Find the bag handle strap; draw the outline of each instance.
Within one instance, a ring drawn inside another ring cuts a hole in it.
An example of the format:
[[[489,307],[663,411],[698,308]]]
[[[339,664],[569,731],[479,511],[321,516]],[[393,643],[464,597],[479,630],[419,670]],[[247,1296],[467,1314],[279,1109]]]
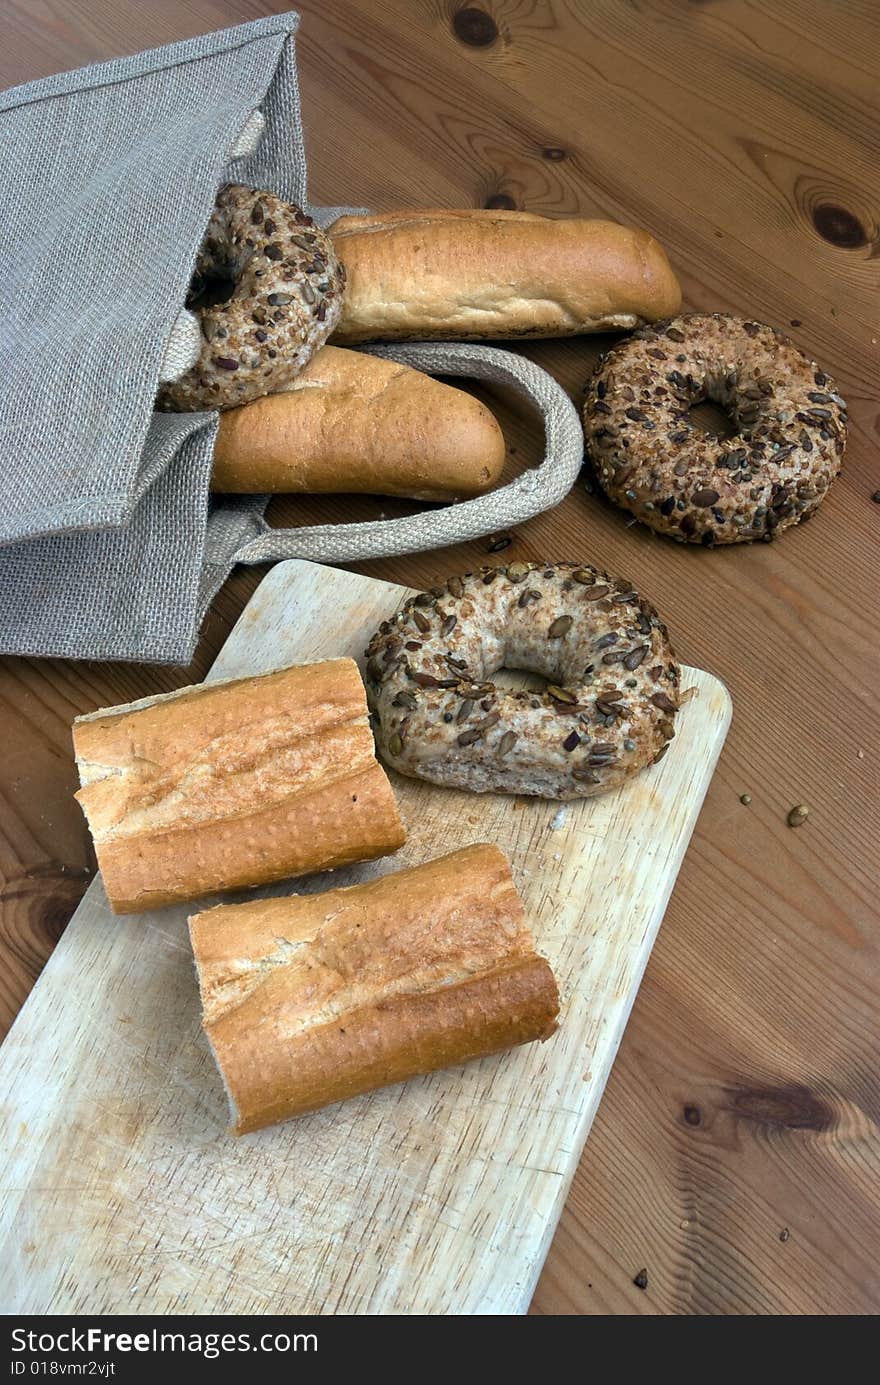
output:
[[[532,402],[544,418],[545,448],[543,463],[504,486],[481,497],[403,518],[339,525],[272,529],[261,516],[250,515],[259,533],[237,549],[230,561],[252,564],[300,557],[319,562],[357,561],[445,547],[524,522],[559,503],[574,484],[583,462],[584,436],[577,410],[561,386],[545,371],[522,356],[495,348],[467,343],[418,343],[403,345],[370,347],[368,352],[434,374],[470,377],[512,387]]]

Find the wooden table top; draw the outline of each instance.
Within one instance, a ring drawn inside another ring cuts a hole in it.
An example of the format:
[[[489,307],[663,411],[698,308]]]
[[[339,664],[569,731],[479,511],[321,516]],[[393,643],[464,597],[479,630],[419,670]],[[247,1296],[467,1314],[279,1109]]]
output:
[[[517,530],[504,558],[583,557],[631,578],[665,614],[681,658],[722,676],[734,696],[734,722],[534,1299],[535,1313],[872,1313],[880,1310],[879,959],[875,932],[878,853],[877,547],[880,536],[878,433],[880,206],[878,26],[872,0],[726,0],[684,6],[679,0],[441,0],[298,0],[303,20],[298,44],[312,195],[318,202],[390,206],[513,206],[550,214],[600,216],[646,226],[667,246],[691,309],[733,311],[780,326],[833,374],[851,406],[847,467],[813,521],[774,543],[710,551],[680,547],[651,535],[578,485],[561,506]],[[0,1021],[10,1025],[95,870],[76,789],[69,725],[76,714],[200,680],[266,569],[238,570],[218,596],[189,669],[23,659],[0,661]],[[8,0],[0,77],[2,86],[289,8],[263,0]],[[364,573],[422,586],[484,557],[489,542],[360,566]],[[273,503],[273,519],[286,524],[408,513],[403,501],[338,497]],[[603,341],[585,338],[527,346],[577,397]],[[510,443],[512,470],[539,456],[541,437],[526,410],[492,397]],[[787,826],[788,809],[803,802],[811,811],[801,828]]]

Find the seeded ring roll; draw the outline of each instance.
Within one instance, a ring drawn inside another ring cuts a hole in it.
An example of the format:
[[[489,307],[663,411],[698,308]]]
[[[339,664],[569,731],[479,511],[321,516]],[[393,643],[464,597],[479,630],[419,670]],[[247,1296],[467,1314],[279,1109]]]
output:
[[[186,305],[199,319],[203,340],[199,361],[180,378],[161,387],[156,406],[165,411],[221,410],[238,406],[276,391],[295,377],[330,334],[339,317],[345,273],[327,236],[301,208],[287,203],[270,193],[232,184],[221,189],[197,261]]]
[[[642,329],[601,357],[587,388],[584,409],[585,434],[598,481],[609,498],[653,529],[683,542],[717,545],[770,539],[814,513],[841,467],[846,438],[847,410],[831,378],[787,339],[763,324],[720,314],[692,314]],[[734,422],[735,436],[721,439],[694,427],[689,408],[708,398],[725,407]]]
[[[189,920],[203,1007],[203,1024],[227,1089],[236,1133],[243,1133],[410,1077],[550,1036],[555,1031],[560,999],[551,968],[535,951],[507,860],[495,845],[474,845],[428,863],[350,887],[315,895],[265,900],[215,908]]]
[[[74,725],[74,743],[82,786],[76,796],[88,819],[108,899],[116,913],[143,911],[217,891],[261,884],[389,854],[406,838],[391,787],[375,756],[363,685],[354,660],[337,659],[252,677],[191,687],[78,718]]]
[[[378,751],[385,763],[402,773],[447,786],[566,799],[587,797],[612,789],[662,756],[674,730],[680,675],[665,628],[653,607],[630,586],[588,565],[568,561],[542,565],[516,561],[504,567],[485,567],[407,600],[392,620],[382,623],[367,649],[367,687]],[[531,671],[550,680],[543,691],[506,691],[490,681],[501,667]]]

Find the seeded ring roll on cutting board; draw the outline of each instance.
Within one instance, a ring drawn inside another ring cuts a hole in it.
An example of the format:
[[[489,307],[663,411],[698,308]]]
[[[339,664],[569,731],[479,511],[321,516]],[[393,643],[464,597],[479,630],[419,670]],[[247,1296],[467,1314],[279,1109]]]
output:
[[[336,253],[346,270],[346,292],[332,342],[344,345],[373,340],[441,339],[448,340],[560,336],[631,328],[677,314],[682,292],[663,248],[648,232],[602,220],[554,219],[523,211],[415,209],[340,217],[328,230]]]
[[[345,658],[282,669],[268,674],[187,688],[77,718],[72,732],[82,787],[76,795],[87,817],[110,905],[117,914],[147,910],[217,891],[257,885],[389,854],[403,843],[405,835],[389,780],[375,759],[363,685],[355,661]]]
[[[491,489],[500,479],[506,453],[502,431],[488,408],[472,396],[403,364],[325,345],[296,377],[277,393],[221,414],[211,483],[213,491],[232,493],[367,493],[441,502],[470,497]]]
[[[236,1133],[241,1134],[406,1078],[550,1036],[556,1028],[559,1004],[557,985],[549,964],[535,952],[506,856],[493,845],[474,845],[427,863],[351,887],[323,893],[216,907],[189,919],[203,1009],[203,1023],[227,1090]]]

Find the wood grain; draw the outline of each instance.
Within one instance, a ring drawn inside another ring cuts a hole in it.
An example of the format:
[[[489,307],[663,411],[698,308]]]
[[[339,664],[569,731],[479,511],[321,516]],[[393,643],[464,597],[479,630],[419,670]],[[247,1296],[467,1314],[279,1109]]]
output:
[[[554,968],[562,1000],[562,1025],[551,1041],[402,1083],[239,1140],[227,1136],[228,1104],[199,1024],[197,987],[186,930],[187,905],[118,919],[110,913],[101,881],[94,882],[0,1053],[0,1087],[5,1093],[0,1143],[0,1298],[9,1312],[265,1313],[508,1314],[525,1313],[729,724],[729,696],[716,678],[686,667],[682,683],[697,690],[676,719],[676,736],[663,760],[613,793],[567,805],[560,821],[554,802],[445,789],[391,774],[409,839],[393,859],[358,865],[298,883],[306,891],[355,883],[482,841],[495,842],[508,854],[536,946]],[[241,677],[293,663],[349,654],[362,664],[369,635],[409,594],[403,588],[301,561],[275,566],[239,620],[208,677]],[[260,893],[288,894],[288,881]]]
[[[303,0],[299,53],[313,196],[376,206],[511,204],[556,214],[604,214],[647,225],[668,247],[691,308],[746,312],[783,328],[834,374],[852,408],[846,469],[814,521],[772,545],[727,552],[685,551],[652,536],[578,486],[562,506],[522,528],[505,558],[583,555],[633,579],[664,611],[681,657],[719,673],[731,690],[738,713],[533,1303],[537,1313],[869,1313],[880,1309],[880,1148],[876,1078],[880,1016],[876,900],[879,859],[876,546],[880,540],[878,441],[879,135],[877,8],[868,0],[724,0],[684,5],[678,0],[474,0]],[[239,571],[220,593],[192,670],[5,660],[0,671],[0,704],[6,754],[0,759],[0,934],[3,948],[2,1017],[11,1021],[94,866],[75,803],[68,726],[74,714],[201,677],[261,573]],[[286,8],[256,0],[4,0],[0,79],[9,83]],[[279,524],[404,513],[402,502],[343,497],[275,503]],[[363,565],[371,575],[423,586],[479,557],[486,545]],[[602,341],[583,339],[526,348],[577,396]],[[538,457],[540,443],[528,414],[495,399],[516,467]],[[812,808],[805,826],[789,830],[785,813],[798,801]],[[489,22],[454,24],[463,8],[483,10]],[[645,1267],[646,1290],[631,1281]]]

